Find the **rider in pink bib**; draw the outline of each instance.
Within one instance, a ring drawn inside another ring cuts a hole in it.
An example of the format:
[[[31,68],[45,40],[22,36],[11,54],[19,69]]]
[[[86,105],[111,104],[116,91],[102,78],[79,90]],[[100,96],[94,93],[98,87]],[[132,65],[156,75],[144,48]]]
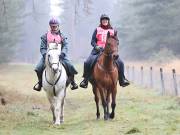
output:
[[[71,89],[73,90],[78,88],[78,86],[75,82],[74,77],[74,75],[78,73],[77,72],[73,65],[70,62],[67,56],[68,46],[68,44],[65,37],[64,37],[59,28],[59,23],[57,19],[53,18],[49,21],[50,29],[50,31],[49,31],[41,37],[41,40],[40,51],[42,55],[42,57],[40,61],[37,66],[36,65],[35,71],[37,74],[38,79],[38,83],[32,88],[35,90],[40,91],[42,86],[42,74],[45,67],[44,68],[45,58],[46,54],[49,43],[54,43],[61,44],[62,48],[61,49],[60,59],[61,59],[63,64],[65,67],[67,74],[71,81]]]
[[[47,40],[48,44],[51,43],[56,42],[54,43],[60,44],[62,41],[62,39],[60,35],[54,34],[50,31],[48,31],[47,36]]]
[[[100,55],[104,48],[105,47],[108,30],[110,33],[110,35],[114,35],[115,31],[114,30],[111,26],[110,23],[110,19],[107,15],[103,14],[100,18],[100,24],[95,30],[92,36],[91,45],[93,46],[93,50],[92,50],[90,55],[86,61],[84,63],[84,71],[83,75],[84,79],[83,80],[80,84],[80,87],[85,88],[87,88],[89,79],[90,79],[93,67],[99,55]],[[120,86],[125,87],[129,85],[130,84],[128,80],[125,78],[124,71],[124,64],[119,57],[115,62],[116,62],[118,68],[119,74],[119,82]]]
[[[114,35],[114,30],[112,29],[104,29],[101,27],[97,27],[96,31],[97,29],[96,39],[97,37],[97,45],[103,48],[105,47],[106,39],[108,31],[110,32],[110,35]]]

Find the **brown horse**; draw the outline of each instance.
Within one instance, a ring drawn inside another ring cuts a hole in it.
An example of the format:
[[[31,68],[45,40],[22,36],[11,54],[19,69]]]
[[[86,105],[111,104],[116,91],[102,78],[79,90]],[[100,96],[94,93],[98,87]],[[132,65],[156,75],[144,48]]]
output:
[[[113,119],[115,115],[114,110],[115,112],[116,102],[117,85],[118,77],[118,71],[115,61],[118,57],[118,45],[117,32],[115,32],[114,36],[110,36],[110,34],[108,31],[106,43],[104,50],[100,56],[99,57],[96,64],[95,65],[92,74],[92,78],[91,85],[92,83],[93,92],[95,96],[95,100],[97,109],[97,113],[96,114],[98,120],[100,118],[99,105],[99,98],[101,97],[102,104],[104,111],[104,120],[108,120],[109,118]],[[109,108],[110,98],[110,94],[112,98],[112,100],[111,104],[112,110],[111,114],[109,114]]]

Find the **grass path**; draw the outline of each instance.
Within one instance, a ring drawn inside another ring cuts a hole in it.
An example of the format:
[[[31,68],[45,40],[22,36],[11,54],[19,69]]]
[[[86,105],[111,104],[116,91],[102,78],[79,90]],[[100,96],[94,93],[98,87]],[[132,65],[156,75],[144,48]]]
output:
[[[97,121],[95,113],[96,113],[94,99],[90,85],[88,89],[79,89],[75,91],[67,90],[67,94],[65,106],[65,121],[63,125],[59,126],[53,126],[51,122],[52,121],[52,117],[47,99],[44,91],[38,92],[32,90],[32,86],[36,82],[36,78],[32,65],[11,65],[6,68],[2,68],[0,71],[0,98],[5,100],[5,105],[0,105],[0,135],[124,135],[128,134],[139,135],[180,135],[180,99],[172,97],[164,97],[158,96],[158,94],[149,89],[145,89],[132,85],[126,88],[118,88],[116,115],[114,120],[107,121],[103,121],[102,108],[101,106],[101,119]],[[81,72],[80,75],[76,78],[79,83],[81,79]],[[80,72],[81,67],[77,66]]]

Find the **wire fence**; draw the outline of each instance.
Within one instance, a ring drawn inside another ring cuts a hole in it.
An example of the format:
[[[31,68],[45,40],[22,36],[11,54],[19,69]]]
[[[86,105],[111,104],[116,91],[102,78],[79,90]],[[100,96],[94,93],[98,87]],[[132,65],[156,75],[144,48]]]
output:
[[[133,83],[140,86],[147,88],[153,89],[157,91],[162,95],[180,96],[180,75],[178,74],[176,74],[176,70],[174,69],[172,69],[171,73],[164,72],[163,69],[163,68],[149,67],[139,66],[141,67],[135,66],[131,66],[127,65],[125,68],[125,73],[127,78]]]

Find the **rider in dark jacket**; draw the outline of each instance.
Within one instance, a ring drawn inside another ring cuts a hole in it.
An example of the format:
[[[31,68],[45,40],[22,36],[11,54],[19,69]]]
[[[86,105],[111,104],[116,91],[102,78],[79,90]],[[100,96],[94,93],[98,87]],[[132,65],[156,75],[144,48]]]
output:
[[[61,40],[62,48],[60,58],[62,61],[63,65],[64,65],[68,76],[71,80],[71,89],[73,90],[78,88],[78,86],[75,82],[74,79],[74,75],[78,73],[77,72],[73,65],[72,65],[68,59],[67,55],[68,49],[68,45],[66,39],[60,31],[59,28],[59,21],[57,19],[53,18],[49,21],[49,23],[51,31],[49,32],[53,38],[53,35],[58,36],[63,40]],[[48,39],[47,35],[49,34],[45,33],[41,38],[40,53],[41,51],[42,56],[41,60],[40,60],[35,69],[35,71],[37,74],[38,79],[38,83],[32,88],[35,90],[40,91],[42,86],[42,74],[45,67],[45,58],[47,50]]]
[[[88,84],[88,81],[91,75],[93,67],[98,57],[103,50],[105,46],[107,34],[108,31],[113,34],[114,33],[114,29],[111,27],[110,23],[110,19],[107,15],[103,14],[100,18],[100,24],[95,30],[92,36],[91,45],[93,46],[93,50],[92,50],[90,55],[86,61],[84,63],[84,71],[83,75],[84,79],[80,84],[80,87],[85,88],[87,88]],[[120,86],[124,87],[129,85],[130,84],[128,80],[125,78],[124,71],[124,64],[119,57],[115,62],[116,62],[118,68],[119,74],[119,82]]]

